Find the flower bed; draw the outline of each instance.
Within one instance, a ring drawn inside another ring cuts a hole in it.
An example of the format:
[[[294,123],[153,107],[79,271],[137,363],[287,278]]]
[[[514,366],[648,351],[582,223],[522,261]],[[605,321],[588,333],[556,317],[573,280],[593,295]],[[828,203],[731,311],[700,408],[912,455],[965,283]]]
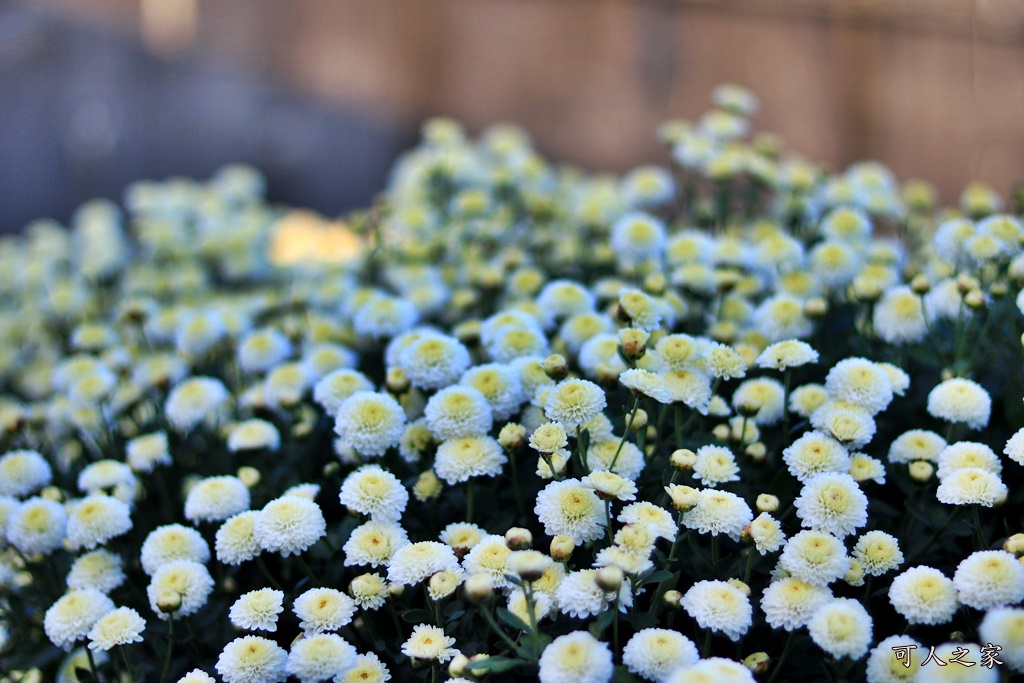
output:
[[[668,122],[657,131],[671,155],[671,167],[641,167],[618,179],[548,165],[515,127],[494,127],[474,142],[450,120],[429,121],[422,144],[398,161],[387,191],[373,207],[331,224],[266,203],[257,171],[231,166],[204,183],[178,179],[129,187],[124,211],[103,200],[83,205],[68,228],[42,220],[0,246],[0,379],[0,672],[11,680],[202,682],[474,680],[598,683],[609,681],[994,681],[1024,670],[1024,601],[1022,303],[1024,227],[989,187],[969,186],[955,208],[941,207],[926,182],[899,183],[881,163],[865,162],[831,175],[791,154],[773,136],[748,134],[757,99],[741,88],[716,89],[715,108],[695,123]]]

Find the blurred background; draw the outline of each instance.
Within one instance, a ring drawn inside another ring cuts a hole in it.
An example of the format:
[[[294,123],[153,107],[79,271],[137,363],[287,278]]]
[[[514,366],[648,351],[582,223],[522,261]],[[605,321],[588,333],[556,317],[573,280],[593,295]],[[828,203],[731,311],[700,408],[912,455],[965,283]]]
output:
[[[269,176],[270,198],[332,214],[367,203],[385,184],[388,167],[402,150],[415,142],[422,119],[436,115],[455,116],[475,133],[492,122],[522,123],[546,156],[594,170],[622,171],[640,163],[667,160],[654,138],[655,125],[668,118],[696,118],[707,108],[712,87],[726,80],[754,88],[763,104],[754,126],[781,134],[790,149],[834,169],[867,157],[885,162],[903,179],[922,176],[937,185],[944,200],[951,202],[970,179],[989,181],[1003,194],[1024,171],[1024,2],[1015,0],[89,0],[0,0],[0,231],[19,230],[29,220],[46,215],[64,221],[83,200],[99,196],[118,199],[131,180],[183,174],[203,178],[232,160],[254,163]]]

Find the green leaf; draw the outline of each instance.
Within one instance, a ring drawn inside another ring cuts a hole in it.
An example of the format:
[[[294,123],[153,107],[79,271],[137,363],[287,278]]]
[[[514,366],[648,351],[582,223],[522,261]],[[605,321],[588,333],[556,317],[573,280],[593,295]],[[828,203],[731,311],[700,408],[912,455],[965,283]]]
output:
[[[519,630],[526,632],[530,632],[531,630],[528,624],[527,624],[517,616],[508,610],[500,607],[496,610],[499,620]]]
[[[408,623],[417,624],[428,623],[433,624],[435,621],[435,617],[430,611],[422,609],[413,609],[402,613],[401,618]]]
[[[481,660],[472,662],[467,665],[466,669],[472,672],[476,672],[482,670],[486,670],[493,673],[499,673],[507,671],[526,663],[522,660],[512,658],[497,656],[492,656]]]
[[[82,683],[98,683],[97,679],[93,675],[90,669],[83,667],[75,667],[75,677]]]
[[[620,666],[616,666],[610,683],[641,683],[641,681],[630,673],[627,668]]]
[[[615,616],[615,612],[614,609],[609,609],[602,613],[590,626],[590,632],[596,637],[600,637],[612,622]]]
[[[641,580],[641,585],[645,585],[653,583],[659,583],[673,578],[675,574],[666,570],[656,570]]]

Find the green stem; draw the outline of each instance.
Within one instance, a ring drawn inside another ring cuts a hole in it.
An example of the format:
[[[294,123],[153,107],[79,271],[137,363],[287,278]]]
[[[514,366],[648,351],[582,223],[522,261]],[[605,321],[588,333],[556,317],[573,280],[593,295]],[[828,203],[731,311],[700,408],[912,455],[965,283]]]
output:
[[[172,657],[174,633],[173,625],[174,621],[173,613],[168,614],[168,624],[167,647],[164,664],[162,669],[160,681],[163,683],[166,679],[169,672]]]
[[[978,544],[977,550],[985,550],[988,546],[983,530],[979,512],[979,505],[972,505],[973,524]]]
[[[300,554],[295,556],[296,562],[300,569],[307,577],[315,587],[321,585],[319,581]]]
[[[276,581],[266,565],[262,555],[257,555],[255,558],[258,566],[264,576],[275,589],[283,591],[283,589],[280,584]]]
[[[133,668],[127,654],[127,650],[124,645],[120,645],[119,647],[130,681],[135,682],[135,676]]]
[[[711,540],[712,573],[717,577],[717,567],[719,563],[719,543],[717,534],[713,534]]]
[[[474,487],[472,477],[466,481],[466,500],[467,510],[466,521],[471,524],[473,520],[474,504]]]
[[[748,548],[748,553],[743,581],[749,585],[753,565],[756,551],[753,547]]]
[[[777,662],[772,674],[766,683],[773,683],[781,672],[783,665],[791,651],[795,635],[795,631],[790,631],[782,654]]]
[[[791,372],[788,366],[784,372],[784,387],[783,410],[783,449],[787,448],[790,442],[789,423],[789,396],[790,390]]]
[[[533,646],[532,649],[533,661],[537,661],[540,655],[540,647],[536,620],[535,607],[532,585],[528,582],[524,582],[524,594],[527,608]]]
[[[710,654],[712,639],[712,631],[709,627],[705,632],[705,636],[701,652],[703,658],[707,658]]]
[[[91,672],[95,681],[99,683],[101,680],[99,676],[96,664],[92,650],[88,646],[85,649]]]
[[[609,466],[609,471],[614,471],[614,467],[627,439],[629,434],[640,404],[640,398],[638,394],[634,399],[633,406],[629,413],[628,421],[625,425],[624,431],[614,455]],[[577,433],[579,434],[580,428],[577,426]],[[579,438],[577,442],[579,443]]]
[[[492,614],[489,606],[485,606],[480,610],[483,614],[491,629],[515,652],[520,656],[529,659],[529,657],[526,657],[521,647],[504,632],[497,623]]]

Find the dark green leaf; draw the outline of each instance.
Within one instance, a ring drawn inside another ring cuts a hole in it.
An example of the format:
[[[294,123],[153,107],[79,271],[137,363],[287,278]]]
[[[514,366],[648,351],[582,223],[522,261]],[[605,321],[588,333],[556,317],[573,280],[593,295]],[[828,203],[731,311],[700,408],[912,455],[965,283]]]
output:
[[[508,610],[500,607],[496,610],[499,620],[515,628],[525,632],[530,632],[530,626],[527,624],[517,616]]]
[[[666,570],[656,570],[641,580],[641,585],[645,585],[653,583],[660,583],[669,579],[673,578],[674,574]]]
[[[512,658],[497,656],[492,656],[478,661],[472,662],[466,666],[467,670],[474,672],[486,669],[492,673],[499,673],[510,670],[515,667],[527,663],[521,660]]]
[[[401,614],[402,619],[407,622],[415,624],[428,623],[435,623],[435,616],[429,611],[422,609],[412,609]]]

